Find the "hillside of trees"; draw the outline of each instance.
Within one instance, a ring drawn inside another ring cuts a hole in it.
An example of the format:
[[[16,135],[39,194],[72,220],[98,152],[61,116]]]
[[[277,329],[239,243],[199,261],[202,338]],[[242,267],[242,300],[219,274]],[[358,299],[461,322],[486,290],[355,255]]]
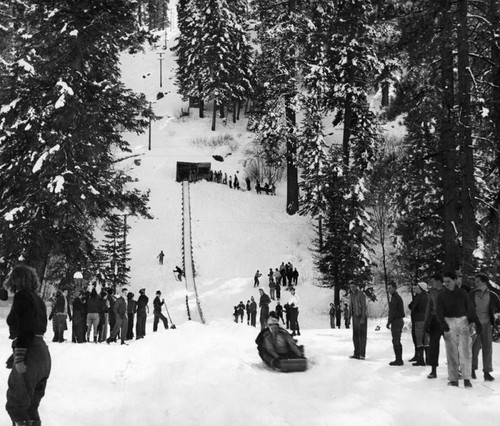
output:
[[[173,48],[177,58],[176,79],[179,95],[197,105],[202,118],[209,102],[213,105],[212,130],[216,129],[218,118],[238,120],[243,107],[265,165],[282,170],[287,182],[287,214],[311,215],[317,225],[316,260],[324,285],[335,288],[335,302],[349,282],[359,282],[373,298],[373,283],[386,283],[393,278],[411,285],[438,271],[461,269],[465,279],[480,269],[497,278],[499,274],[500,140],[500,0],[330,0],[179,0],[175,6],[165,1],[116,1],[111,8],[101,2],[86,0],[74,7],[65,1],[18,2],[0,6],[0,182],[0,262],[3,275],[20,257],[36,267],[43,277],[51,277],[55,271],[69,278],[80,263],[95,274],[111,259],[100,256],[91,232],[97,220],[112,220],[113,215],[147,215],[147,194],[122,190],[129,178],[116,167],[110,148],[129,149],[117,129],[144,132],[151,114],[143,95],[130,92],[120,82],[117,55],[123,50],[134,51],[153,39],[150,33],[169,25],[169,8],[177,7],[179,33]],[[385,138],[380,125],[396,119],[405,123],[406,137],[396,141]],[[381,98],[382,108],[374,110],[369,103],[374,92]],[[50,266],[63,259],[64,271]],[[331,138],[331,127],[341,137]],[[331,121],[327,131],[325,117]]]

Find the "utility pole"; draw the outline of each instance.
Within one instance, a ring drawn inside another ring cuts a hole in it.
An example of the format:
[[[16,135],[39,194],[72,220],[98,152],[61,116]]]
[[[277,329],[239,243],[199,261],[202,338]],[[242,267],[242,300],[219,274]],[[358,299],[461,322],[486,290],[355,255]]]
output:
[[[161,56],[165,53],[163,52],[159,52],[161,53],[156,53],[161,57],[158,59],[160,62],[160,87],[162,87],[162,61],[165,59]],[[166,44],[165,45],[166,47]]]
[[[152,106],[152,102],[150,102],[150,109],[149,124],[148,141],[148,150],[151,151],[151,120]]]

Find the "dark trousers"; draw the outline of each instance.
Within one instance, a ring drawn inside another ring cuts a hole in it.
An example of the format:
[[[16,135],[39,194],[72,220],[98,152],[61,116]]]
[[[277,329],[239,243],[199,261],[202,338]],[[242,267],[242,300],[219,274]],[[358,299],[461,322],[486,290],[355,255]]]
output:
[[[127,332],[126,337],[127,340],[130,340],[134,338],[134,331],[133,333],[134,327],[134,313],[129,313],[128,316]]]
[[[299,313],[299,309],[295,307],[291,308],[290,309],[290,325],[292,332],[295,332],[300,333],[300,329],[298,319]]]
[[[364,320],[361,324],[361,317],[353,315],[352,320],[353,318],[353,333],[354,355],[357,356],[366,356],[367,329],[367,318],[362,319]]]
[[[83,343],[86,341],[85,336],[85,324],[83,323],[83,319],[77,319],[73,318],[73,322],[72,326],[73,330],[73,337],[72,341],[75,343]]]
[[[269,306],[267,305],[263,306],[262,305],[260,312],[260,318],[261,330],[264,330],[267,326],[267,321],[269,314]]]
[[[250,322],[251,326],[256,326],[256,316],[257,312],[255,311],[254,311],[250,313]]]
[[[391,325],[391,327],[392,343],[394,348],[397,356],[398,352],[397,353],[398,348],[402,348],[401,340],[401,336],[404,324],[404,320],[401,318],[394,320]]]
[[[488,373],[493,371],[492,364],[492,326],[490,322],[486,323],[482,323],[482,332],[476,336],[473,342],[472,355],[472,369],[474,370],[478,369],[478,361],[479,351],[482,350],[482,354],[483,372]]]
[[[338,315],[337,313],[336,318],[336,324],[337,328],[339,328],[340,330],[341,326],[341,315]]]
[[[137,338],[141,338],[145,336],[146,334],[146,322],[147,316],[146,312],[138,312],[137,314],[136,329],[136,336]]]
[[[431,318],[429,326],[429,348],[428,353],[427,362],[430,366],[437,367],[439,364],[440,343],[440,339],[443,333],[438,321],[434,314]]]
[[[160,318],[163,322],[165,330],[166,329],[168,329],[168,321],[166,317],[160,312],[155,312],[154,315],[153,328],[153,332],[157,332],[159,322]]]
[[[29,421],[40,422],[40,417],[38,411],[39,404],[45,393],[46,385],[51,369],[51,357],[47,346],[43,340],[43,338],[35,337],[32,345],[27,349],[26,360],[27,371],[23,374],[18,373],[14,366],[8,378],[8,384],[6,410],[13,422]]]
[[[64,340],[64,332],[67,328],[67,315],[65,314],[56,314],[55,319],[56,317],[56,328],[55,333],[56,331],[56,337],[55,337],[57,342],[63,342]]]
[[[109,340],[114,341],[116,338],[119,332],[120,332],[121,340],[122,344],[125,340],[128,326],[128,321],[127,317],[122,318],[118,317],[115,319],[115,323],[114,326],[111,331]]]

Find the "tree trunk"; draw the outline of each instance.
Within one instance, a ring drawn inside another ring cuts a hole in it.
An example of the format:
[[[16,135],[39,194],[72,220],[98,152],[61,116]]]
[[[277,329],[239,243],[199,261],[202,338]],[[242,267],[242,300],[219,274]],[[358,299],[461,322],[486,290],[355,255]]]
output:
[[[296,149],[295,140],[293,136],[296,125],[296,115],[291,103],[296,90],[293,83],[289,85],[289,94],[286,95],[286,109],[285,113],[288,130],[287,145],[287,203],[286,210],[289,215],[294,215],[298,210],[299,205],[298,201],[299,197],[298,178],[298,171],[294,160]],[[291,15],[295,10],[296,0],[288,0],[288,10]],[[293,77],[293,71],[295,68],[295,62],[291,72],[291,77]]]
[[[460,146],[461,162],[461,180],[462,226],[462,245],[461,268],[465,278],[474,272],[473,254],[477,245],[477,230],[475,213],[476,209],[476,193],[474,177],[474,165],[472,141],[470,89],[469,60],[468,31],[468,20],[467,16],[468,6],[468,0],[458,0],[458,28],[457,32],[458,38],[458,89],[459,123],[458,133]]]
[[[236,101],[233,104],[233,112],[232,110],[233,123],[236,123],[237,104]],[[238,104],[239,106],[239,103]]]
[[[496,146],[496,157],[497,173],[500,172],[500,85],[500,0],[490,0],[490,8],[489,12],[491,23],[491,60],[493,67],[491,74],[492,91],[489,103],[490,112],[493,125],[493,133],[492,137]],[[500,192],[497,197],[494,214],[497,220],[496,226],[500,228],[500,218],[498,212],[500,208]]]
[[[459,265],[459,248],[457,242],[456,228],[458,224],[457,180],[456,171],[457,163],[456,150],[457,146],[454,129],[454,70],[452,36],[452,21],[450,0],[440,0],[440,17],[441,41],[441,76],[442,110],[439,119],[441,154],[441,175],[443,190],[443,214],[444,230],[443,235],[444,257],[444,269],[449,270],[457,270]]]
[[[220,118],[225,118],[225,104],[222,102],[221,101],[220,108]]]
[[[213,107],[212,125],[211,130],[214,131],[216,130],[216,123],[217,105],[217,101],[214,100]]]
[[[237,108],[237,115],[236,120],[239,120],[240,118],[241,105],[241,101],[238,101]]]
[[[204,100],[200,98],[199,103],[199,118],[204,118]]]

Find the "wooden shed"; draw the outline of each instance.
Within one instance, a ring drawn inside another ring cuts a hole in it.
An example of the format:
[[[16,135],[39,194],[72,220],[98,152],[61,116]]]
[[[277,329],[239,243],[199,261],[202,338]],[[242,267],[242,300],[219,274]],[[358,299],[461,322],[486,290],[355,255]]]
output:
[[[203,163],[181,162],[177,162],[176,175],[176,181],[180,182],[188,180],[190,182],[195,182],[202,179],[209,179],[211,168],[211,163]]]

